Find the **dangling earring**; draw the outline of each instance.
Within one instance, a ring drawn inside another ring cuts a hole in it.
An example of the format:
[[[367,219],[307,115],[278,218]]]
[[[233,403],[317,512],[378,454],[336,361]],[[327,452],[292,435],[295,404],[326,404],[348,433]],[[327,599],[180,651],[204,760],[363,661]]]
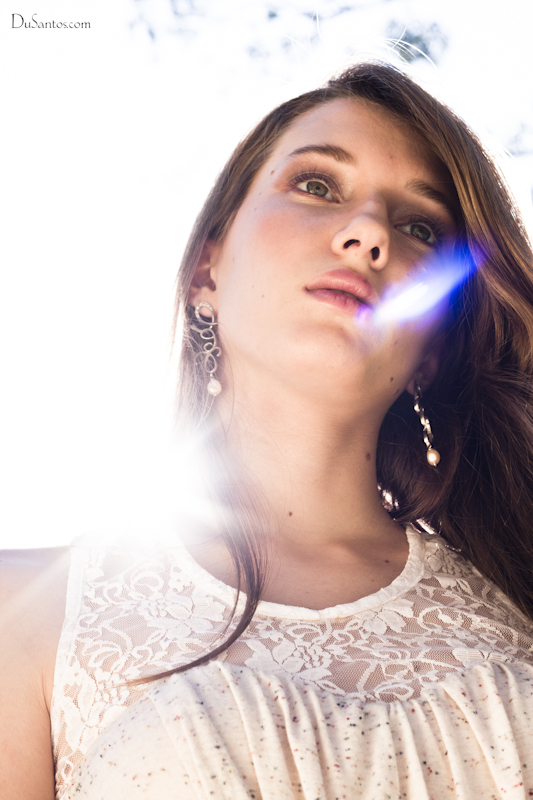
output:
[[[205,326],[201,328],[191,324],[192,329],[199,333],[204,342],[203,348],[204,362],[204,368],[210,378],[207,386],[207,390],[210,395],[215,396],[219,395],[222,389],[220,382],[214,376],[218,366],[217,358],[221,355],[221,350],[217,343],[214,326],[218,324],[215,319],[215,313],[213,308],[208,302],[200,302],[195,308],[195,318]],[[211,319],[209,322],[200,316],[200,308],[205,307],[211,313]]]
[[[414,409],[418,416],[424,431],[423,437],[427,450],[426,457],[429,465],[436,467],[440,461],[441,457],[439,452],[432,447],[433,439],[433,435],[430,423],[425,414],[423,407],[421,406],[420,399],[421,392],[419,384],[415,380],[414,405]]]

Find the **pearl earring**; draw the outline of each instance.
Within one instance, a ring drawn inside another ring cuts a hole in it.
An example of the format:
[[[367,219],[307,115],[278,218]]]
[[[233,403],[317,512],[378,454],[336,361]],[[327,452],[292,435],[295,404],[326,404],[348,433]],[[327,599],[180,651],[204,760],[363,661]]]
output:
[[[213,308],[208,302],[200,302],[195,308],[194,312],[197,320],[204,325],[201,328],[194,325],[191,326],[193,330],[199,333],[204,342],[203,348],[204,362],[204,368],[210,378],[207,387],[207,392],[214,397],[220,394],[222,387],[220,383],[214,376],[218,366],[217,358],[221,355],[221,350],[217,343],[214,326],[218,324],[215,319],[215,313]],[[210,312],[211,318],[209,322],[200,315],[200,308],[205,308]]]
[[[414,404],[414,409],[419,418],[424,431],[423,437],[427,450],[426,457],[429,465],[436,467],[441,459],[440,453],[432,447],[433,439],[433,435],[430,423],[425,414],[423,407],[421,406],[420,399],[421,392],[419,384],[415,381]]]

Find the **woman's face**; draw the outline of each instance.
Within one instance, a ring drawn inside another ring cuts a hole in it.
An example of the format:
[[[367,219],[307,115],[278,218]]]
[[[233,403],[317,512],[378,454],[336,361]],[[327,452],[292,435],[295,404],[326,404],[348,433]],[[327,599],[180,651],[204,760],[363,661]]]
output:
[[[401,391],[407,387],[413,376],[432,360],[429,346],[439,322],[435,316],[377,325],[372,322],[385,294],[437,254],[453,246],[455,193],[450,177],[414,131],[400,125],[386,112],[356,99],[338,99],[319,106],[298,118],[280,138],[269,159],[260,170],[223,243],[207,245],[189,301],[209,301],[216,311],[225,364],[229,362],[235,388],[276,391],[277,384],[335,404],[376,408],[383,414]]]

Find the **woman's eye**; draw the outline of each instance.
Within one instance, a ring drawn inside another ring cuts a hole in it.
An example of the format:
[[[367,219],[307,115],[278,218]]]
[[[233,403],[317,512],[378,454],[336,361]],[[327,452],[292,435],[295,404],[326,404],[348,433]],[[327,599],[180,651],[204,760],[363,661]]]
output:
[[[398,226],[399,230],[427,244],[434,246],[438,244],[438,240],[430,227],[424,223],[418,222],[414,222]]]
[[[331,200],[334,199],[327,184],[323,181],[314,179],[315,180],[305,180],[296,184],[296,188],[308,194]]]

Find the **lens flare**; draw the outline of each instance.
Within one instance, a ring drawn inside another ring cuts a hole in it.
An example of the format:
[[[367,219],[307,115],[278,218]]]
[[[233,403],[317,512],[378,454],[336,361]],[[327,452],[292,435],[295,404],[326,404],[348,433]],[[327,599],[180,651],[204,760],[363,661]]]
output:
[[[395,321],[399,322],[417,318],[427,314],[434,309],[472,274],[472,265],[466,258],[449,255],[445,257],[441,256],[426,265],[423,273],[420,272],[395,286],[388,291],[374,313],[374,322],[385,324]]]

